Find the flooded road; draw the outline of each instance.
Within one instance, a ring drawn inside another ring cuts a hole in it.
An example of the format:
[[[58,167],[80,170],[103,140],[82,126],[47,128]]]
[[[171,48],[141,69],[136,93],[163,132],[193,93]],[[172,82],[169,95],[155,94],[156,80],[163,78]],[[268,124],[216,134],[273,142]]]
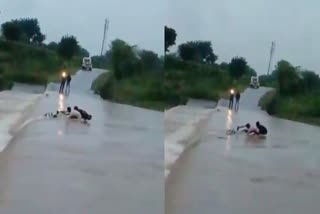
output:
[[[103,101],[91,93],[89,89],[92,81],[103,71],[95,70],[91,72],[78,72],[73,78],[71,84],[71,92],[69,96],[59,96],[56,91],[60,85],[52,84],[48,85],[48,97],[44,96],[30,116],[32,122],[21,130],[13,140],[0,155],[0,213],[13,214],[53,214],[57,213],[82,214],[129,213],[133,214],[152,213],[160,214],[164,212],[163,149],[163,113]],[[55,119],[39,119],[40,116],[47,112],[53,112],[60,108],[64,108],[75,105],[86,110],[94,116],[89,126],[75,121],[69,121],[62,116]]]
[[[300,123],[274,118],[259,110],[256,105],[262,90],[268,90],[263,88],[259,90],[248,89],[243,96],[243,101],[250,100],[245,104],[241,103],[239,112],[234,112],[222,107],[213,114],[209,122],[207,133],[197,145],[187,151],[178,162],[177,166],[166,181],[165,196],[166,214],[192,214],[196,213],[209,214],[213,213],[226,214],[260,214],[279,213],[283,214],[316,213],[320,208],[319,200],[320,194],[320,128]],[[248,122],[253,123],[258,120],[268,128],[269,132],[267,138],[249,137],[243,134],[228,136],[224,135],[226,130]]]

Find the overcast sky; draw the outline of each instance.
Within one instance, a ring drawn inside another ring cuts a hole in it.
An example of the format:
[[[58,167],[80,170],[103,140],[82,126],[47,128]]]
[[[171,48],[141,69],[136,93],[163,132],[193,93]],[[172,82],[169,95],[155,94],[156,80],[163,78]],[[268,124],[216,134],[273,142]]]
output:
[[[75,35],[82,46],[89,50],[92,55],[96,54],[100,54],[102,42],[104,19],[109,17],[110,23],[108,38],[108,43],[113,39],[120,38],[128,42],[133,45],[137,45],[142,48],[155,51],[159,54],[163,55],[164,45],[163,31],[164,21],[164,4],[163,0],[0,0],[0,23],[14,19],[24,17],[33,17],[38,18],[42,31],[47,37],[46,42],[55,41],[59,41],[63,35],[68,34]]]
[[[108,42],[115,38],[122,38],[131,44],[135,44],[145,49],[149,49],[161,54],[163,53],[163,24],[174,27],[178,34],[177,43],[193,40],[211,40],[215,52],[219,57],[219,61],[230,61],[232,57],[239,55],[245,57],[251,66],[256,69],[258,73],[266,73],[271,43],[275,39],[276,45],[274,63],[280,59],[285,59],[296,65],[320,72],[320,29],[318,25],[320,21],[320,2],[313,0],[304,1],[286,0],[159,0],[92,0],[88,1],[80,0],[1,0],[0,7],[0,22],[22,17],[38,17],[43,33],[47,35],[47,41],[59,41],[62,36],[66,34],[75,35],[83,46],[93,54],[100,54],[104,20],[107,16],[110,21],[110,29],[108,35]]]
[[[271,42],[275,39],[276,45],[274,63],[281,59],[286,59],[295,65],[320,72],[320,27],[318,26],[320,22],[320,2],[316,0],[299,1],[291,0],[186,0],[166,0],[166,25],[174,28],[178,33],[177,43],[193,40],[212,40],[214,51],[219,57],[219,62],[224,61],[230,61],[232,57],[239,55],[245,57],[251,66],[260,74],[268,72],[267,71]]]

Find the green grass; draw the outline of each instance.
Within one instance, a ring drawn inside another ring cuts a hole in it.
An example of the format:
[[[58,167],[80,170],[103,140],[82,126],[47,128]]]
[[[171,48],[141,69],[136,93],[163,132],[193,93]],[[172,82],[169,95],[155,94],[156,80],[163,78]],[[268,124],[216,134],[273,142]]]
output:
[[[166,98],[164,94],[164,87],[162,78],[158,75],[150,73],[145,73],[120,80],[116,80],[113,76],[112,72],[108,72],[100,75],[92,84],[91,89],[98,93],[105,99],[111,100],[118,103],[131,105],[144,108],[153,110],[162,111],[170,105]]]
[[[270,114],[277,117],[294,121],[296,121],[320,126],[320,98],[318,94],[311,94],[291,96],[281,96],[277,94],[276,89],[267,93],[263,96],[259,102],[259,105]]]
[[[109,77],[110,79],[111,73],[107,72],[106,72],[104,73],[103,73],[96,78],[93,82],[91,86],[91,88],[95,93],[99,93],[99,90],[103,87],[104,83],[108,80]]]
[[[270,105],[272,101],[275,97],[276,96],[276,92],[277,91],[273,90],[268,92],[259,100],[259,105],[263,110],[267,110],[268,106]]]

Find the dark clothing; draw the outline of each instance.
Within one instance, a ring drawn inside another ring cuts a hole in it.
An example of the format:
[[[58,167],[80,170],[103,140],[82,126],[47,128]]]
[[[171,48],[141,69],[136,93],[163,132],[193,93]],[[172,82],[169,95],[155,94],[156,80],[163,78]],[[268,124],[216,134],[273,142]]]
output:
[[[268,131],[267,132],[267,128],[259,124],[258,126],[257,124],[257,129],[259,130],[259,134],[264,135],[266,135]]]
[[[67,84],[70,84],[71,80],[71,76],[68,74],[66,81],[67,81]]]
[[[241,93],[237,92],[236,97],[236,101],[239,102],[240,98],[240,94]]]
[[[70,93],[70,89],[71,75],[70,77],[69,73],[66,79],[66,93],[69,94]]]
[[[240,94],[238,91],[236,95],[236,100],[235,109],[238,110],[239,108],[239,106]]]
[[[78,111],[80,114],[82,119],[87,120],[89,120],[90,116],[89,115],[86,111],[83,110],[78,108],[76,111]]]
[[[64,92],[65,82],[66,84],[66,80],[64,77],[63,79],[62,77],[61,82],[59,93],[63,93]]]
[[[235,95],[231,94],[229,100],[229,109],[232,109],[233,107],[234,96]]]

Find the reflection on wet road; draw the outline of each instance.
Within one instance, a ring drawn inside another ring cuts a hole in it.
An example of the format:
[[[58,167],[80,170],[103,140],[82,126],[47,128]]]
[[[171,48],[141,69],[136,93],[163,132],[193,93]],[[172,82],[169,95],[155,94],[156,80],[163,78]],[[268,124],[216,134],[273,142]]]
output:
[[[13,140],[0,156],[0,213],[13,214],[28,213],[32,214],[53,213],[83,214],[128,213],[134,214],[149,213],[163,213],[163,197],[164,193],[163,174],[163,140],[162,113],[103,101],[88,90],[92,80],[101,72],[96,70],[92,72],[79,72],[73,79],[71,85],[71,92],[69,96],[59,97],[56,91],[58,85],[53,84],[49,85],[48,97],[44,96],[33,112],[31,118],[38,118],[46,112],[75,105],[86,110],[94,116],[89,126],[75,121],[69,121],[62,116],[55,119],[36,120],[25,127]]]
[[[284,214],[301,213],[315,213],[320,207],[318,200],[320,196],[320,146],[319,142],[320,134],[320,128],[312,126],[271,117],[254,106],[247,106],[243,102],[239,112],[232,112],[223,107],[218,111],[214,113],[209,123],[207,134],[197,146],[189,150],[181,159],[176,168],[166,182],[165,199],[167,214],[190,214],[199,213],[206,214],[217,213],[222,214],[257,213],[261,214],[278,213]],[[269,133],[266,138],[250,137],[242,134],[229,136],[224,135],[226,130],[248,122],[253,123],[258,120],[269,128]],[[261,91],[250,90],[243,96],[244,100],[256,97]]]

